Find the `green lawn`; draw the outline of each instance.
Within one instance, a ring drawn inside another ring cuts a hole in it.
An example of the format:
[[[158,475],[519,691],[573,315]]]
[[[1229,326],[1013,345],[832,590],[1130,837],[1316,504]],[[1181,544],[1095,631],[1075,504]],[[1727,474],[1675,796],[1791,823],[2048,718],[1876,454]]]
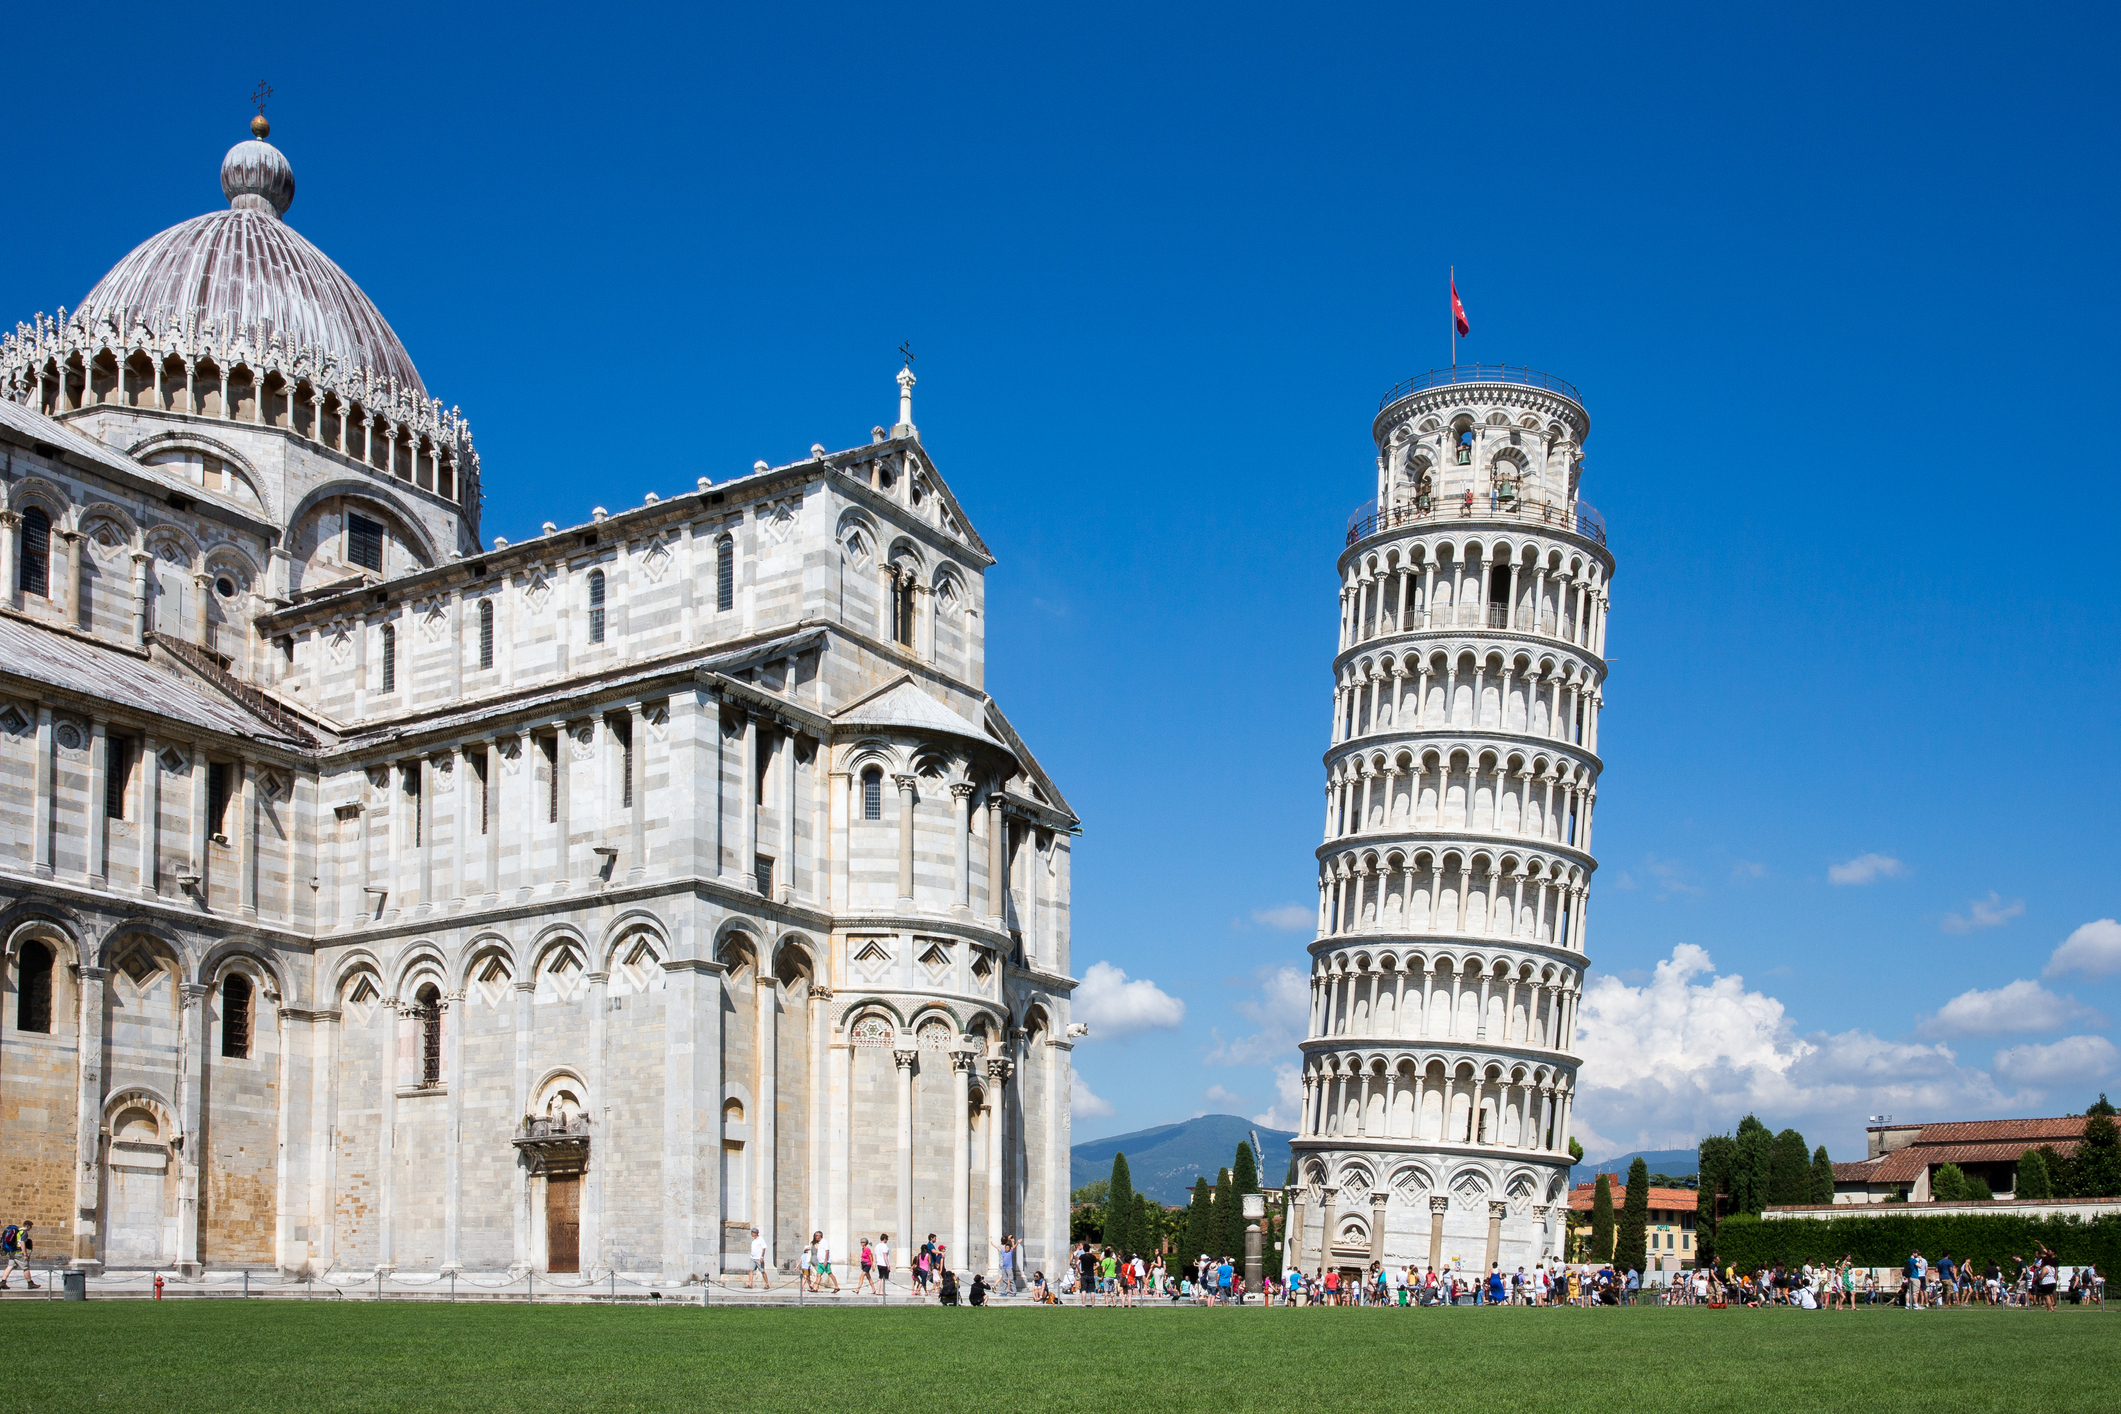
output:
[[[1831,1313],[1689,1309],[1205,1310],[737,1309],[262,1302],[226,1301],[0,1304],[8,1373],[0,1382],[0,1409],[203,1411],[537,1410],[839,1411],[1083,1411],[1229,1410],[1581,1408],[1841,1411],[2102,1410],[2121,1408],[2121,1313],[1975,1310]]]

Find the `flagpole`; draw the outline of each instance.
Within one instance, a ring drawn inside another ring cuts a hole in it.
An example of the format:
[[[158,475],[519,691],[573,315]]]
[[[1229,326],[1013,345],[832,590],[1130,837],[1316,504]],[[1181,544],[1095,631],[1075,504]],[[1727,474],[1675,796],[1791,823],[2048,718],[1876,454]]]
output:
[[[1447,310],[1447,316],[1450,324],[1451,366],[1455,373],[1457,336],[1456,327],[1456,312],[1455,305]],[[1455,265],[1451,265],[1450,270],[1451,287],[1455,301]]]

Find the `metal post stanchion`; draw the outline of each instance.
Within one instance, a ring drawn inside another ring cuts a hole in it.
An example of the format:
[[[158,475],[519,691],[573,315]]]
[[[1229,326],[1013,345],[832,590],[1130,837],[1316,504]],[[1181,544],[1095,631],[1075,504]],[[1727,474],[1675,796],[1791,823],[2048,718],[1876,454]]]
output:
[[[382,1299],[382,1286],[383,1274],[379,1266],[376,1270],[375,1274],[376,1282],[376,1299],[380,1302]]]
[[[610,1282],[610,1297],[613,1303],[615,1303],[616,1295],[616,1273],[614,1268],[609,1274]]]
[[[535,1277],[534,1269],[526,1271],[526,1291],[529,1304],[535,1304],[534,1276]]]
[[[247,1266],[242,1273],[242,1282],[241,1299],[247,1299],[248,1293],[249,1278],[250,1274]]]

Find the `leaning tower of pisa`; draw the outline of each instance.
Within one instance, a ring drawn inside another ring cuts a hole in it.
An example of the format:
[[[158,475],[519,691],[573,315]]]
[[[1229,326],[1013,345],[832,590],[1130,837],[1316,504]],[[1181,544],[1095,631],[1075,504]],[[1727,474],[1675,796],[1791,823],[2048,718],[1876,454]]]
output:
[[[1311,945],[1311,1013],[1302,1051],[1303,1096],[1284,1261],[1311,1273],[1384,1264],[1510,1270],[1562,1252],[1576,1015],[1583,970],[1608,585],[1613,567],[1600,517],[1579,495],[1589,416],[1570,383],[1521,368],[1462,367],[1413,378],[1388,392],[1374,421],[1378,497],[1354,513],[1339,562],[1340,614],[1316,939]]]

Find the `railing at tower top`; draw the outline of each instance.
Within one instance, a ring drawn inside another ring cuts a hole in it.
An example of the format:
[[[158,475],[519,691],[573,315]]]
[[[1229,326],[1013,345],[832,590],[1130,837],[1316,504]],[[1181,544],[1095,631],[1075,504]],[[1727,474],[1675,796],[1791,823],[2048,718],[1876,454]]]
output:
[[[1396,384],[1380,401],[1380,411],[1403,398],[1431,388],[1461,384],[1500,383],[1534,387],[1559,394],[1581,405],[1582,400],[1574,385],[1558,377],[1522,367],[1499,365],[1469,364],[1431,370]]]
[[[1603,546],[1607,539],[1604,517],[1589,503],[1579,498],[1572,509],[1557,504],[1521,497],[1505,498],[1493,490],[1482,495],[1469,491],[1458,497],[1419,497],[1380,513],[1374,498],[1360,506],[1350,515],[1345,544],[1350,545],[1377,533],[1430,522],[1460,519],[1498,520],[1514,524],[1539,525],[1580,534]]]

